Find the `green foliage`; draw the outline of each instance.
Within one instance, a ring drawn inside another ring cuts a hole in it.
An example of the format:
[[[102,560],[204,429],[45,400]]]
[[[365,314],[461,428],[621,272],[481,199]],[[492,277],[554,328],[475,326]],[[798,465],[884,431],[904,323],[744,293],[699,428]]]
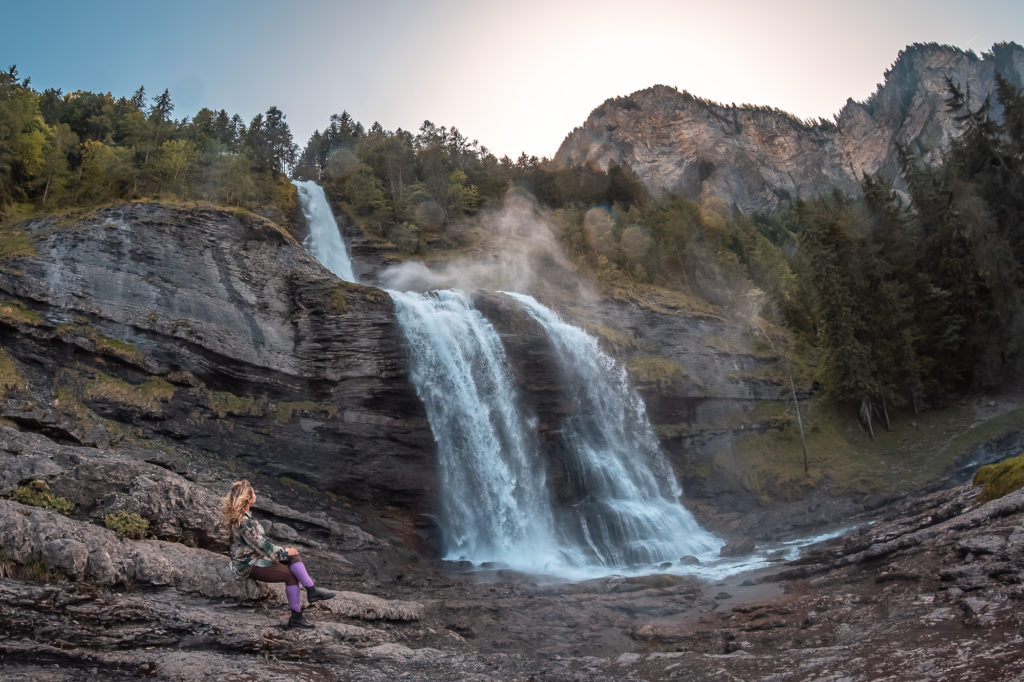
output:
[[[224,111],[201,110],[192,120],[171,118],[175,106],[167,89],[153,99],[147,109],[144,87],[129,98],[115,98],[111,93],[34,91],[13,67],[0,75],[0,221],[37,210],[51,210],[74,205],[91,205],[141,198],[201,199],[251,209],[258,209],[279,219],[287,217],[294,204],[293,193],[280,187],[283,175],[295,159],[296,150],[284,114],[273,106],[246,125],[238,115],[230,116]]]
[[[15,226],[0,226],[0,263],[4,260],[21,256],[32,256],[37,254],[30,237],[27,233]]]
[[[131,539],[141,539],[145,538],[149,530],[149,521],[136,513],[123,510],[118,510],[103,515],[103,520],[104,524],[107,528],[115,531],[119,537]]]
[[[808,306],[788,306],[794,326],[820,354],[819,378],[832,397],[855,405],[862,423],[872,435],[875,421],[890,425],[891,409],[907,404],[916,412],[952,393],[1012,385],[1024,370],[1020,339],[1024,329],[1024,229],[1024,156],[1020,140],[1024,95],[1000,77],[998,95],[1006,114],[1001,125],[989,117],[989,101],[975,108],[968,95],[950,80],[948,105],[964,129],[939,169],[922,167],[903,149],[902,167],[912,205],[906,206],[897,197],[890,183],[876,177],[864,177],[862,199],[852,200],[836,195],[799,203],[796,208],[799,254],[794,266],[800,283],[789,291],[802,292]]]
[[[12,494],[10,499],[19,503],[43,508],[66,515],[74,509],[74,504],[65,498],[57,496],[49,492],[49,486],[44,480],[36,479],[27,484],[18,486]]]
[[[980,485],[984,486],[979,498],[979,502],[985,502],[1002,497],[1024,486],[1024,452],[1021,455],[979,468],[973,479],[974,485]]]

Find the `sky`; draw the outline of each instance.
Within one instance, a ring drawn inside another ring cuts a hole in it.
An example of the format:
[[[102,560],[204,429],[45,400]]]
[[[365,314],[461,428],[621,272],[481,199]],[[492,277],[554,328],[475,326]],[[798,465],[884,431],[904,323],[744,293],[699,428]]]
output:
[[[565,137],[605,100],[662,83],[716,102],[773,106],[804,118],[832,118],[849,98],[862,101],[872,93],[902,48],[915,42],[937,42],[983,53],[995,42],[1024,42],[1024,2],[1017,0],[850,0],[840,3],[804,0],[617,0],[435,0],[292,0],[162,0],[0,0],[0,67],[16,64],[36,89],[90,90],[128,97],[142,84],[151,97],[169,88],[177,119],[206,107],[240,114],[246,120],[274,105],[282,110],[300,147],[336,113],[345,111],[368,127],[377,120],[385,129],[417,131],[424,120],[453,128],[498,155],[552,157]]]

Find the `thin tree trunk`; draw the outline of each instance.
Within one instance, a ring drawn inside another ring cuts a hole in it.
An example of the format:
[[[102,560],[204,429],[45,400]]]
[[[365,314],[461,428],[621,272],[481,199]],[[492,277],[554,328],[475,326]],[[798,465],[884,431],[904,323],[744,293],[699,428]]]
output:
[[[802,420],[799,403],[795,389],[795,384],[790,364],[787,358],[783,357],[785,364],[791,388],[791,392],[793,400],[800,433],[803,453],[803,461],[805,474],[809,473],[808,458],[804,429],[802,424]],[[772,348],[773,352],[782,357],[778,352],[770,338],[762,327],[758,327]]]
[[[865,397],[862,400],[860,408],[860,414],[862,422],[867,426],[870,438],[874,441],[874,435],[871,416],[872,408],[869,399]]]

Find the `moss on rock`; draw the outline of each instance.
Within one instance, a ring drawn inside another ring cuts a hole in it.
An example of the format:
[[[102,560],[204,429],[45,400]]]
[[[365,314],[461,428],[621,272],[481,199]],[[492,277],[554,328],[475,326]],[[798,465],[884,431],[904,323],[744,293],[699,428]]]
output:
[[[680,387],[688,376],[687,372],[681,364],[674,360],[662,357],[636,357],[627,361],[627,371],[634,384],[653,386],[662,391],[676,389]]]
[[[0,347],[0,396],[8,391],[21,389],[25,387],[26,383],[25,379],[20,372],[12,356]]]
[[[974,484],[983,486],[979,500],[985,502],[1000,498],[1024,486],[1024,452],[1021,455],[979,468],[973,479]]]
[[[49,491],[49,487],[45,481],[37,479],[25,485],[18,486],[12,494],[10,499],[19,503],[51,510],[66,515],[74,509],[74,504],[66,498],[54,495]]]
[[[109,529],[114,530],[121,538],[138,539],[144,539],[149,529],[149,521],[139,515],[139,514],[122,510],[118,510],[111,513],[105,514],[103,516],[104,525]]]

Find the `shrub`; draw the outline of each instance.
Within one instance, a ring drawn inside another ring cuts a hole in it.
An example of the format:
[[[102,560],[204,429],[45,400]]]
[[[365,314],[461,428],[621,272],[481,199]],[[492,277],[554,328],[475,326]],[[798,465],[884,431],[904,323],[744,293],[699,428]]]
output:
[[[103,517],[104,524],[107,528],[115,531],[119,537],[133,539],[144,539],[149,529],[149,521],[139,515],[139,514],[122,510],[117,511],[106,514]]]
[[[45,481],[37,479],[25,485],[18,486],[15,490],[10,499],[19,503],[48,509],[66,515],[74,509],[74,504],[65,498],[56,496],[49,492],[49,487]]]
[[[978,469],[973,480],[974,484],[984,486],[978,501],[985,502],[999,498],[1024,486],[1024,453],[1015,457],[1006,459],[1000,462],[984,466]]]

